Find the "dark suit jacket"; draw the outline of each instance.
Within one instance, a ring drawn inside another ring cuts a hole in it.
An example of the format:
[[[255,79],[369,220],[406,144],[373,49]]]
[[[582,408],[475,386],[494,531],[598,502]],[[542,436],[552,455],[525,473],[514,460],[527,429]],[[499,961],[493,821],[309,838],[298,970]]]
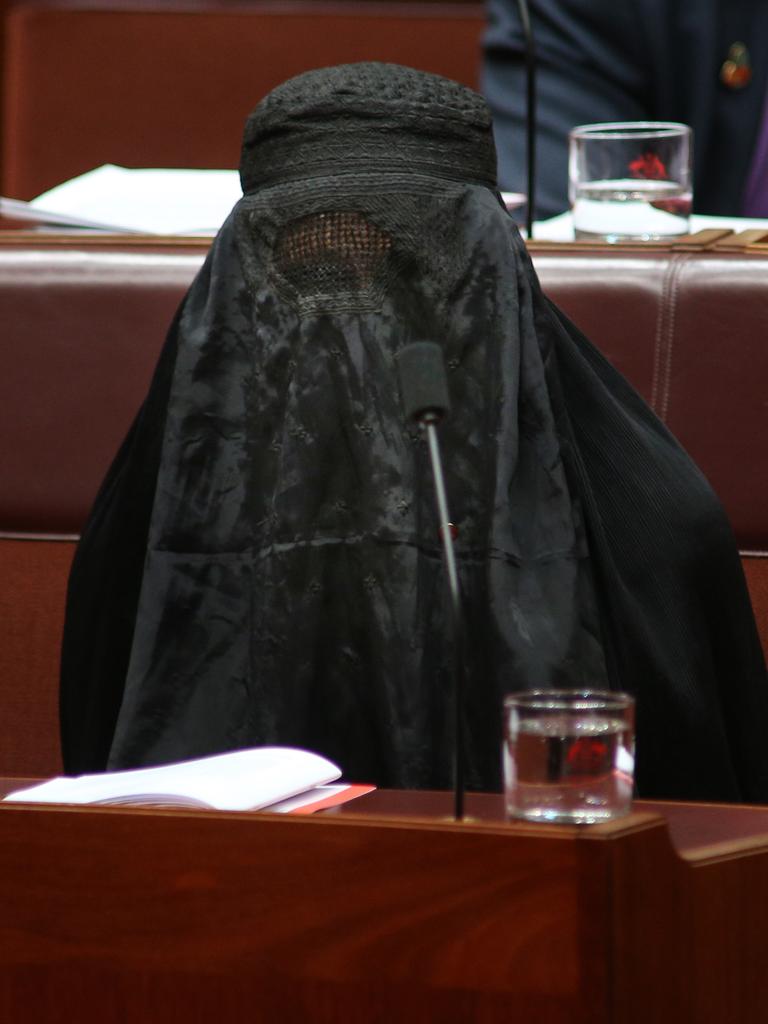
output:
[[[694,210],[711,214],[738,215],[762,116],[768,78],[768,4],[763,0],[529,0],[537,51],[538,79],[537,155],[537,217],[549,217],[567,208],[567,133],[576,124],[603,121],[648,119],[682,121],[694,128]],[[522,34],[515,0],[488,0],[488,23],[484,43],[483,90],[493,111],[501,188],[525,191],[525,94]],[[732,42],[745,42],[752,60],[753,78],[745,88],[736,91],[720,83],[719,73]]]

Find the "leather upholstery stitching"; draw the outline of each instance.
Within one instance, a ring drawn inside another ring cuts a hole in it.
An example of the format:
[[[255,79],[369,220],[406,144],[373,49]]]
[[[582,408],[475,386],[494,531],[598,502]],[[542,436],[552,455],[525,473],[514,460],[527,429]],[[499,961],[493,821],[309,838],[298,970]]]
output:
[[[689,259],[689,253],[672,254],[667,268],[660,301],[656,325],[651,395],[651,406],[660,418],[665,422],[668,413],[671,394],[671,375],[679,282],[684,263]]]
[[[681,254],[673,257],[673,266],[669,281],[667,329],[666,330],[666,351],[662,376],[662,382],[660,412],[661,419],[666,422],[668,415],[672,384],[672,368],[673,352],[675,345],[675,336],[676,318],[681,275],[685,264],[690,258],[688,254]]]

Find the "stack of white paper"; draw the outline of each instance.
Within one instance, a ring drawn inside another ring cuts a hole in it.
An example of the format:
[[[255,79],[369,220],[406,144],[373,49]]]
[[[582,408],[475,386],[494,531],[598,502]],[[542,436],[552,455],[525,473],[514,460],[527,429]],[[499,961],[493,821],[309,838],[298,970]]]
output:
[[[27,203],[11,199],[0,198],[0,213],[15,219],[124,232],[133,232],[166,235],[214,235],[242,194],[238,172],[233,170],[161,169],[130,169],[108,164],[57,186]]]

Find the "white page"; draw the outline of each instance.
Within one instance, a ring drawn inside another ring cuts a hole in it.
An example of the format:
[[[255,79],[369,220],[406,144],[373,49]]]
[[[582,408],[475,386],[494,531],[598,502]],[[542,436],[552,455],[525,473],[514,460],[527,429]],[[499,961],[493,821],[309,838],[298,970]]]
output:
[[[78,215],[70,215],[38,210],[31,203],[23,201],[0,196],[0,216],[37,225],[43,225],[47,228],[57,227],[64,228],[90,229],[100,232],[119,230],[121,234],[126,232],[122,229],[107,227],[102,222],[92,221]]]
[[[340,777],[341,771],[335,764],[315,753],[288,747],[264,747],[231,752],[201,759],[153,768],[59,778],[7,795],[4,800],[12,802],[65,803],[85,804],[108,801],[120,801],[131,797],[168,798],[179,798],[179,803],[194,801],[223,810],[257,809],[281,801],[315,787],[333,782]]]
[[[50,214],[57,224],[67,220],[72,224],[111,230],[157,234],[215,234],[242,194],[237,170],[172,169],[130,169],[108,164],[49,189],[26,205],[39,220]],[[18,216],[21,209],[16,202],[15,209],[4,203],[8,216]]]

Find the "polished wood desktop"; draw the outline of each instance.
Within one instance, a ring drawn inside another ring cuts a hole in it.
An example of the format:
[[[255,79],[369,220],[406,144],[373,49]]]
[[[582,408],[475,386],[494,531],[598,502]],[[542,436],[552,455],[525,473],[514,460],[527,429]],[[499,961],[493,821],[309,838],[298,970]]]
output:
[[[576,828],[506,823],[500,796],[469,795],[467,822],[450,821],[451,794],[377,792],[329,813],[306,816],[0,804],[0,1019],[153,1024],[160,1021],[462,1022],[523,1021],[539,1024],[622,1024],[761,1020],[767,1000],[765,918],[768,901],[768,808],[637,803],[633,815],[610,824]],[[3,793],[20,784],[4,779]]]

